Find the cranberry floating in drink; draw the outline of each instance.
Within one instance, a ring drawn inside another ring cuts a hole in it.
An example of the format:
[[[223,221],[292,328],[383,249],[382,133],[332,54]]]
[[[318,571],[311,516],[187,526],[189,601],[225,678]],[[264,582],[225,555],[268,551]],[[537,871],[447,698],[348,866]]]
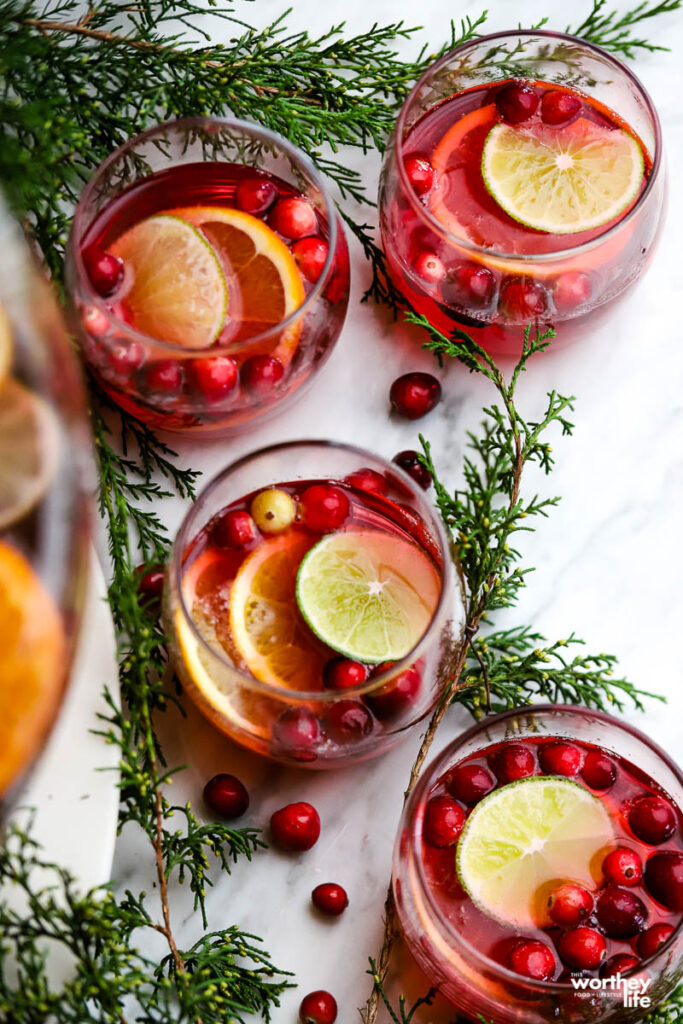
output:
[[[552,325],[565,340],[609,307],[641,275],[649,260],[662,219],[664,191],[659,120],[646,91],[632,73],[609,53],[583,41],[554,33],[517,31],[472,40],[440,59],[423,75],[404,104],[384,165],[380,194],[381,229],[391,277],[412,306],[447,336],[460,327],[493,353],[519,354],[523,328],[530,323],[542,328]]]

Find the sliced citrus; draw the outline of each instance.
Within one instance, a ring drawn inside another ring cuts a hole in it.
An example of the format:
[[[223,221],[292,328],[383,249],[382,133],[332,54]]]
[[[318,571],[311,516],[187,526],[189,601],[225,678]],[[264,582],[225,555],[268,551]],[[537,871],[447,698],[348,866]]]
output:
[[[400,660],[412,650],[426,631],[437,604],[441,588],[440,576],[428,556],[416,545],[397,536],[374,530],[350,530],[331,534],[323,538],[303,559],[297,578],[297,599],[302,615],[315,634],[328,646],[349,658],[368,663]]]
[[[634,138],[623,130],[606,128],[585,119],[579,119],[567,128],[559,129],[537,124],[530,128],[500,124],[493,127],[487,136],[482,155],[482,174],[485,186],[493,198],[510,217],[533,229],[556,234],[583,232],[607,224],[626,210],[637,197],[643,180],[644,160],[641,148]]]
[[[42,399],[11,378],[0,388],[0,529],[5,529],[29,513],[43,497],[52,482],[58,465],[59,431],[54,413]]]
[[[210,346],[219,337],[224,325],[228,300],[227,284],[218,257],[204,236],[194,226],[175,216],[164,214],[143,219],[126,232],[109,248],[126,264],[129,284],[125,297],[125,303],[136,329],[156,339],[190,349],[200,349]]]
[[[546,904],[553,883],[571,881],[593,889],[601,879],[601,863],[605,849],[615,841],[614,829],[604,804],[581,785],[570,780],[544,776],[524,779],[502,787],[486,796],[472,811],[458,842],[456,857],[459,880],[474,902],[485,913],[515,926],[541,926],[547,922]]]
[[[265,345],[248,345],[249,339],[276,326],[298,309],[305,299],[304,285],[294,258],[285,244],[273,230],[260,219],[242,211],[228,208],[196,206],[172,211],[177,216],[199,227],[220,257],[229,285],[230,297],[225,337],[220,341],[249,355],[267,352],[274,355],[285,365],[290,361],[297,345],[301,325],[296,324],[284,331],[275,346],[272,341]]]
[[[0,387],[2,386],[8,374],[10,368],[13,348],[13,339],[12,330],[8,315],[2,305],[0,305]]]
[[[0,795],[36,755],[56,711],[64,682],[66,666],[66,644],[62,618],[53,600],[24,556],[9,544],[0,540]]]

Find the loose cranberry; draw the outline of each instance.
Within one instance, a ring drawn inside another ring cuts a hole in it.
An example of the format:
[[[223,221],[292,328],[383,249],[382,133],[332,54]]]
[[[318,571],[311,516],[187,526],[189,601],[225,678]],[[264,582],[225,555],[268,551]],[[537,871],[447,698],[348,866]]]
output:
[[[284,375],[284,367],[280,360],[273,356],[262,354],[249,357],[242,365],[240,375],[242,384],[247,391],[254,394],[265,394],[271,391],[282,379]]]
[[[615,763],[605,754],[597,750],[589,750],[585,757],[583,766],[581,770],[581,775],[588,786],[593,789],[603,791],[609,789],[615,783],[617,776],[617,769]]]
[[[313,889],[311,898],[316,909],[329,916],[340,916],[349,905],[349,900],[346,891],[342,886],[335,883],[322,883]]]
[[[512,81],[500,89],[496,95],[495,102],[499,113],[506,122],[512,124],[519,124],[529,119],[537,110],[539,103],[539,97],[533,87],[522,81]]]
[[[305,851],[311,849],[319,839],[321,827],[319,815],[315,808],[308,802],[296,802],[287,805],[277,811],[271,816],[270,825],[272,837],[275,842],[280,848],[290,851]]]
[[[470,806],[474,805],[496,787],[495,777],[484,766],[469,763],[461,765],[453,769],[448,776],[447,787],[452,796]]]
[[[603,931],[611,938],[624,939],[632,938],[643,930],[648,914],[647,910],[641,899],[632,892],[626,889],[610,885],[599,893],[596,902],[596,913],[598,922]]]
[[[192,375],[196,386],[208,403],[212,404],[223,401],[235,388],[238,382],[238,370],[235,361],[228,357],[217,356],[213,357],[194,360],[192,364]]]
[[[114,345],[109,349],[107,358],[112,370],[117,376],[127,379],[143,365],[145,354],[141,346],[135,342],[122,342]]]
[[[524,940],[516,944],[509,953],[507,958],[509,967],[516,973],[522,976],[538,980],[547,980],[554,975],[556,967],[556,960],[550,948],[543,942],[536,940]]]
[[[618,974],[624,974],[638,966],[639,962],[638,958],[629,954],[617,954],[604,962],[601,967],[599,972],[601,978],[606,978],[614,976]]]
[[[563,883],[552,891],[547,904],[549,916],[554,923],[562,927],[574,927],[578,925],[593,911],[594,899],[592,894],[580,885],[572,883]]]
[[[445,277],[445,268],[443,262],[435,253],[427,251],[421,251],[415,257],[412,265],[415,272],[422,282],[431,285],[437,284]]]
[[[582,108],[582,101],[574,94],[557,90],[545,91],[541,101],[541,118],[547,124],[558,127],[566,127],[577,119]]]
[[[607,948],[604,937],[595,929],[583,925],[561,934],[557,941],[557,946],[560,957],[566,965],[577,970],[594,970],[605,959]]]
[[[301,197],[291,197],[279,200],[275,206],[270,217],[270,224],[278,233],[290,239],[300,239],[314,234],[317,227],[317,219],[314,209],[308,201]]]
[[[322,990],[316,990],[303,998],[299,1011],[299,1019],[302,1024],[335,1024],[338,1010],[336,1000],[329,992]]]
[[[351,740],[358,740],[369,735],[373,729],[373,719],[365,705],[359,701],[349,700],[339,700],[330,707],[326,716],[326,725],[329,732],[337,742],[347,742]]]
[[[650,894],[661,904],[671,910],[683,913],[683,854],[672,851],[666,851],[654,855],[647,861],[645,869],[645,883]]]
[[[363,468],[350,474],[345,478],[345,482],[350,486],[369,493],[384,496],[388,489],[386,479],[384,475],[370,468]]]
[[[299,240],[292,245],[291,251],[303,276],[311,283],[315,284],[319,279],[324,269],[329,253],[329,247],[326,241],[318,237],[312,237]]]
[[[652,925],[639,936],[637,945],[640,956],[644,959],[651,957],[663,943],[664,944],[673,933],[674,929],[673,925],[662,923]]]
[[[425,195],[434,185],[436,178],[436,172],[428,160],[423,157],[414,155],[406,158],[404,165],[405,170],[410,183],[415,193],[420,196]]]
[[[572,744],[558,742],[542,745],[539,751],[539,758],[542,770],[547,774],[573,777],[579,773],[582,762],[582,754],[580,749]]]
[[[145,572],[145,565],[140,565],[135,571],[138,578],[137,587],[138,593],[143,603],[149,607],[158,608],[162,600],[165,581],[165,573],[162,566],[157,566]]]
[[[235,195],[235,203],[238,208],[254,216],[261,216],[267,212],[274,203],[278,196],[278,190],[274,183],[264,178],[257,177],[243,182],[237,187]]]
[[[124,274],[124,266],[122,260],[116,256],[97,246],[93,245],[85,249],[82,254],[84,265],[90,281],[95,291],[102,297],[110,296],[120,285]]]
[[[508,743],[497,750],[490,758],[490,764],[500,782],[504,784],[534,775],[536,768],[536,760],[531,749],[520,743]]]
[[[465,813],[461,806],[455,800],[448,796],[443,795],[431,798],[425,808],[423,827],[423,838],[428,845],[438,848],[444,848],[455,844],[463,828],[465,821]]]
[[[606,880],[617,885],[630,887],[636,885],[641,881],[643,874],[642,862],[636,851],[622,847],[614,850],[607,855],[603,861],[602,868]]]
[[[404,375],[396,379],[391,386],[390,393],[390,400],[392,408],[401,416],[412,420],[420,418],[430,412],[441,399],[441,386],[438,380],[430,374],[421,372],[412,372]]]
[[[553,300],[556,308],[559,312],[568,312],[588,302],[592,293],[590,278],[585,274],[575,271],[568,271],[557,278],[552,289]]]
[[[96,339],[102,338],[109,332],[110,326],[110,321],[108,316],[94,305],[84,305],[81,311],[81,323],[87,334]]]
[[[245,509],[237,509],[228,511],[219,516],[212,526],[212,539],[218,546],[230,548],[245,548],[257,538],[257,530],[253,518]]]
[[[182,389],[184,376],[182,367],[179,362],[169,359],[164,359],[149,364],[146,370],[145,377],[146,387],[150,390],[159,394],[169,396],[176,396]]]
[[[641,798],[634,803],[628,814],[629,825],[636,836],[640,839],[652,845],[658,845],[672,836],[676,828],[676,816],[670,804],[660,796],[651,795]]]
[[[489,269],[478,264],[464,264],[450,270],[442,287],[442,296],[444,301],[450,305],[462,306],[470,309],[481,310],[485,309],[492,304],[496,291],[496,281],[493,273]]]
[[[432,475],[430,471],[421,461],[417,452],[413,450],[405,450],[400,452],[391,460],[402,469],[424,490],[428,490],[432,483]]]
[[[300,761],[314,761],[317,756],[317,748],[321,733],[319,721],[313,711],[305,707],[299,708],[289,708],[280,715],[273,728],[273,736],[281,752]]]
[[[350,504],[346,493],[340,488],[330,484],[312,484],[302,493],[300,502],[304,524],[312,531],[325,533],[338,529],[343,525],[349,513]]]
[[[374,715],[381,721],[389,720],[398,717],[406,712],[413,704],[419,692],[421,685],[421,678],[419,672],[412,667],[403,671],[396,677],[374,692],[367,694],[365,698]],[[378,667],[379,672],[386,670],[389,666]]]
[[[540,317],[547,311],[548,305],[547,293],[542,285],[530,278],[510,278],[502,285],[499,303],[500,312],[509,320],[518,323],[526,323]]]
[[[203,795],[205,802],[213,813],[225,819],[233,819],[242,816],[249,807],[250,800],[248,792],[242,782],[232,774],[220,773],[208,781],[204,788]]]
[[[367,669],[362,663],[341,657],[334,657],[327,662],[323,669],[323,685],[329,690],[343,690],[361,686],[367,679],[368,674]]]

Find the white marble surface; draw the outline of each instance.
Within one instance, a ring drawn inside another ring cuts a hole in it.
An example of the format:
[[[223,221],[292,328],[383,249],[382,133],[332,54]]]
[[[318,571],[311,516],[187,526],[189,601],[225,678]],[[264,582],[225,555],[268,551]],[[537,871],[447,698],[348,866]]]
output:
[[[650,705],[645,716],[629,715],[673,754],[682,755],[683,683],[679,648],[683,546],[680,539],[683,496],[683,330],[678,312],[681,258],[683,142],[680,63],[683,46],[683,11],[646,26],[646,32],[675,51],[640,57],[636,66],[662,116],[672,186],[665,233],[648,274],[607,323],[573,347],[539,359],[520,384],[520,404],[529,415],[540,409],[546,391],[554,387],[577,396],[575,437],[556,442],[557,469],[549,481],[531,480],[527,486],[564,497],[560,506],[523,544],[530,563],[538,567],[517,609],[499,623],[531,622],[552,639],[574,630],[594,649],[618,653],[624,673],[643,687],[667,694],[669,706]],[[402,793],[418,736],[378,762],[331,775],[289,771],[240,753],[191,713],[189,725],[168,717],[168,757],[192,765],[175,784],[177,797],[198,799],[204,780],[220,769],[242,776],[253,794],[249,820],[264,825],[275,808],[294,799],[310,799],[322,813],[322,839],[309,854],[293,858],[271,850],[219,881],[207,899],[213,926],[235,922],[263,937],[277,964],[295,973],[299,984],[274,1014],[275,1024],[294,1024],[301,995],[314,988],[329,988],[339,1000],[339,1024],[351,1023],[368,992],[367,957],[377,951],[381,930],[381,914]],[[353,248],[353,299],[339,344],[311,391],[295,407],[255,432],[233,441],[178,446],[183,458],[208,476],[242,453],[278,438],[331,437],[370,446],[387,457],[416,443],[417,426],[430,437],[442,475],[453,485],[459,480],[465,431],[478,423],[481,407],[493,397],[488,385],[453,365],[445,375],[445,398],[439,409],[417,425],[388,419],[387,396],[390,382],[403,371],[434,368],[430,357],[419,352],[416,335],[393,324],[384,311],[358,304],[369,275],[360,253]],[[418,38],[437,47],[447,33],[449,18],[478,13],[484,4],[394,0],[313,2],[296,0],[288,24],[318,33],[344,18],[350,32],[398,19],[427,25]],[[113,871],[117,885],[150,889],[152,865],[140,839],[131,833],[120,840]],[[327,923],[312,914],[308,898],[315,883],[335,879],[347,887],[352,905],[341,919]],[[526,0],[525,24],[548,14],[551,27],[565,28],[568,7],[559,0]],[[185,893],[179,893],[174,923],[188,945],[202,926]],[[490,30],[516,26],[522,9],[503,0],[490,1]],[[283,10],[280,0],[262,0],[239,13],[260,25]],[[400,955],[400,988],[416,995],[423,987],[404,955]],[[377,158],[352,155],[374,194],[379,166]],[[415,1024],[445,1024],[452,1016],[444,1006],[418,1016]],[[452,713],[437,742],[443,744],[465,725],[465,716]],[[179,503],[162,509],[174,529],[184,510]],[[581,0],[574,19],[580,20],[589,4]],[[418,39],[403,46],[405,53],[416,51]],[[225,41],[233,34],[227,25],[221,29]]]

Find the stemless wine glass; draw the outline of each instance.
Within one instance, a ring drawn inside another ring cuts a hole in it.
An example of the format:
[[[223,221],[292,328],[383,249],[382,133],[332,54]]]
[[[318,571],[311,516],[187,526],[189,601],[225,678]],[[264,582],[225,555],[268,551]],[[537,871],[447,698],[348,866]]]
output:
[[[435,511],[415,482],[397,467],[362,449],[325,441],[301,441],[276,445],[239,459],[211,481],[191,507],[177,535],[168,568],[165,596],[165,619],[179,676],[192,699],[216,727],[249,749],[282,762],[312,768],[331,768],[374,756],[390,748],[433,709],[447,679],[462,622],[462,604],[452,568],[447,539]],[[413,648],[394,663],[350,667],[361,672],[328,685],[326,673],[329,662],[350,666],[319,640],[302,616],[295,581],[296,569],[321,534],[307,533],[306,494],[315,483],[334,489],[342,487],[350,508],[337,536],[344,538],[350,530],[372,531],[372,541],[391,555],[392,543],[401,544],[405,569],[432,587],[436,600]],[[274,515],[291,508],[288,527],[275,534],[257,535],[247,515],[256,495],[275,489]],[[244,635],[244,623],[260,632],[255,639]],[[226,529],[226,509],[238,512]]]
[[[53,296],[33,264],[20,233],[2,205],[0,209],[0,246],[4,255],[0,277],[0,709],[0,799],[5,810],[17,786],[37,756],[58,711],[69,672],[84,591],[87,562],[88,518],[87,486],[91,481],[89,434],[78,362],[69,344]]]
[[[323,179],[306,155],[278,135],[244,121],[204,117],[163,123],[129,140],[104,161],[82,193],[73,222],[67,254],[67,279],[75,325],[86,362],[99,383],[116,403],[153,427],[194,434],[233,434],[279,409],[309,384],[328,356],[339,335],[348,304],[349,260],[342,226]],[[184,245],[191,256],[169,256],[170,245],[152,240],[158,265],[144,297],[155,304],[162,288],[165,306],[153,318],[149,310],[133,310],[129,301],[136,274],[126,267],[119,287],[105,279],[110,249],[128,232],[159,213],[176,217],[177,254]],[[209,294],[217,260],[225,277],[225,296],[198,311],[198,298]],[[279,215],[278,209],[294,200],[303,201],[310,226]],[[216,312],[215,330],[203,338],[187,333]],[[87,264],[94,251],[103,255],[105,264]],[[180,263],[160,286],[172,257]],[[197,270],[187,270],[193,258]]]
[[[598,320],[642,275],[652,255],[664,215],[665,187],[660,122],[651,100],[639,79],[617,58],[589,42],[550,31],[517,31],[499,33],[470,40],[441,58],[423,74],[404,103],[383,166],[379,198],[381,232],[392,279],[411,305],[447,336],[461,328],[492,353],[519,355],[523,328],[532,321],[541,327],[554,325],[561,340],[567,340]],[[645,179],[636,200],[602,226],[572,235],[532,230],[518,243],[523,227],[500,209],[485,187],[482,151],[485,135],[503,116],[496,109],[496,94],[510,81],[527,83],[538,99],[549,90],[580,100],[586,121],[606,129],[626,128],[644,152]],[[459,167],[458,189],[441,203],[439,177],[430,160],[446,175]],[[413,167],[405,161],[419,157],[424,162]]]

